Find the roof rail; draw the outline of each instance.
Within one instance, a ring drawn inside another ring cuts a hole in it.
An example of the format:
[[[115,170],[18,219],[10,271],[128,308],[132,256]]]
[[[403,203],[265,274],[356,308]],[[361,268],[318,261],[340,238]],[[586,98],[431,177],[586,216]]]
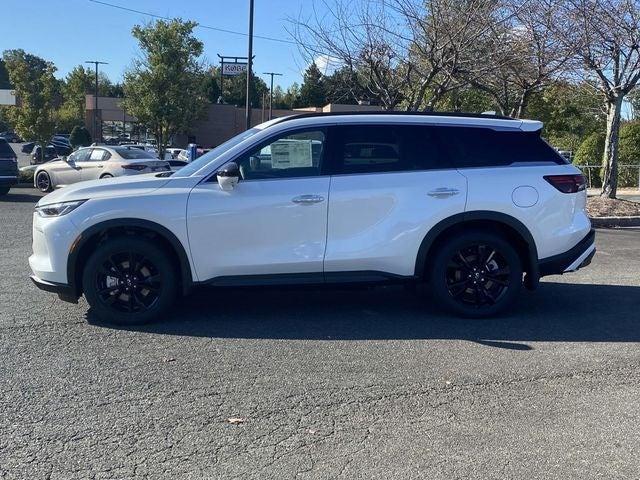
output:
[[[296,113],[292,115],[281,117],[275,123],[279,123],[285,121],[303,118],[326,116],[340,116],[379,115],[391,115],[414,116],[440,116],[466,118],[491,119],[507,120],[522,121],[512,117],[488,113],[445,112],[392,111],[352,111],[330,112],[318,112]]]

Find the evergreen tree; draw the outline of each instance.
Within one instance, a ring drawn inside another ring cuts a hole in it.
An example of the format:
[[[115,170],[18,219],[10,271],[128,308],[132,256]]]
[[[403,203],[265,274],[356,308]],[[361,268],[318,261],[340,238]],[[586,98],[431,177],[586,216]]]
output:
[[[304,74],[304,80],[300,90],[300,101],[303,106],[308,107],[324,107],[327,103],[327,98],[323,76],[314,61],[307,69]]]

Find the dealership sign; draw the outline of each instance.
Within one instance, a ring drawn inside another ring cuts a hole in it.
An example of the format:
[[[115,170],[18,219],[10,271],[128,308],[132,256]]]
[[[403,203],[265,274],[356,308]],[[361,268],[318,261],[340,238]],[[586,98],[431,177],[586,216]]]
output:
[[[223,75],[230,76],[236,76],[247,72],[247,63],[222,63],[222,71]]]

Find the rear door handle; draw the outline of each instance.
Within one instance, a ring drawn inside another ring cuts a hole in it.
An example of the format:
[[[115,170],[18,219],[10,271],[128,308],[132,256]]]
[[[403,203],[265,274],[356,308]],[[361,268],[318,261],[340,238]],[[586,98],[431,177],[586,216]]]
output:
[[[299,195],[301,196],[294,197],[292,200],[293,203],[300,204],[313,204],[322,202],[325,200],[323,196],[317,195]]]
[[[459,190],[454,188],[441,187],[435,189],[428,192],[428,195],[435,198],[447,198],[459,194],[460,192]]]

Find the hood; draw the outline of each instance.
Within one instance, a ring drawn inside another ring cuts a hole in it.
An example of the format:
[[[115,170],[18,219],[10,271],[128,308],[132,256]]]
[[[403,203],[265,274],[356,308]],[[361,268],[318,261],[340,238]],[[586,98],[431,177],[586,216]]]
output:
[[[57,190],[41,198],[37,205],[43,205],[61,202],[87,199],[129,196],[137,196],[147,194],[161,187],[170,181],[170,177],[157,177],[156,174],[144,174],[142,175],[128,176],[80,182]]]

